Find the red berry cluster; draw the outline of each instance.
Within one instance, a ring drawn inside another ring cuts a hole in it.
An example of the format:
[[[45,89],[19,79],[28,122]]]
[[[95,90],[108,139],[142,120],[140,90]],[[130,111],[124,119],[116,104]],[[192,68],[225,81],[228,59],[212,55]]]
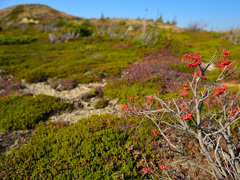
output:
[[[184,54],[184,55],[183,59],[187,60],[187,59],[192,60],[190,61],[194,63],[190,63],[186,65],[189,67],[195,67],[199,65],[201,65],[201,61],[200,61],[202,57],[203,56],[199,56],[199,52],[195,52],[194,54],[190,53],[188,54]]]
[[[183,97],[187,96],[188,95],[188,91],[191,89],[189,87],[191,86],[187,84],[182,85],[184,86],[184,90],[182,94],[180,95]]]
[[[157,136],[157,131],[156,130],[152,130],[154,134],[154,136]]]
[[[227,59],[226,59],[222,61],[218,61],[217,66],[218,68],[225,69],[223,68],[227,67],[226,70],[228,70],[232,68],[234,66],[229,64],[232,63],[230,61],[232,60],[229,58]],[[228,56],[231,52],[232,51],[223,51],[222,58],[223,56],[223,58]]]
[[[227,86],[222,86],[224,87],[219,87],[215,89],[219,92],[216,92],[214,95],[215,97],[221,95],[227,88]]]
[[[124,110],[127,111],[132,111],[133,109],[134,108],[130,108],[126,105],[123,105]]]
[[[147,99],[148,99],[148,103],[146,104],[150,104],[151,101],[153,101],[153,95],[149,95]]]
[[[208,78],[206,78],[204,73],[203,73],[199,70],[197,71],[192,75],[193,77],[197,76],[201,76],[202,81],[203,80],[206,80]]]
[[[223,51],[223,53],[222,57],[226,57],[232,52],[230,51]]]
[[[230,117],[231,118],[235,116],[235,113],[239,111],[239,109],[238,109],[231,111],[230,107],[229,109],[229,114],[231,114]]]
[[[167,169],[167,166],[162,166],[161,164],[160,168],[163,169]]]
[[[180,119],[184,120],[188,120],[192,119],[192,117],[193,111],[189,111],[187,115],[185,116],[180,117]]]
[[[143,170],[144,174],[151,174],[151,171],[150,170],[146,170],[144,167]]]
[[[181,109],[184,109],[185,107],[184,103],[181,104]]]

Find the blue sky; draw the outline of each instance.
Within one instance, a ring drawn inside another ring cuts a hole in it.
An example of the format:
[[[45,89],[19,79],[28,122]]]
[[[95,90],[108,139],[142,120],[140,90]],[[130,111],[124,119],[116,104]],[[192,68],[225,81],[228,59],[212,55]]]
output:
[[[112,18],[114,17],[119,18],[136,18],[138,17],[143,18],[145,13],[145,9],[148,8],[148,19],[156,19],[157,15],[162,14],[164,21],[170,20],[171,22],[175,15],[176,16],[177,26],[182,27],[187,27],[190,23],[199,22],[203,24],[209,24],[206,27],[207,30],[213,29],[217,31],[221,30],[222,31],[228,30],[232,28],[240,28],[240,0],[0,0],[0,9],[19,4],[35,4],[35,3],[47,5],[51,7],[69,14],[74,15],[79,17],[90,18],[100,18],[103,11],[104,16]]]

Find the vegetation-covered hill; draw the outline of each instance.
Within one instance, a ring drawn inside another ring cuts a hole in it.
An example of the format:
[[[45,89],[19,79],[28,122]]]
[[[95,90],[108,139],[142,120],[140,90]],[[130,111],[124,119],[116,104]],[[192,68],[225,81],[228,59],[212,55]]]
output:
[[[0,10],[0,18],[4,26],[8,26],[21,22],[24,18],[36,20],[39,20],[43,22],[48,20],[65,19],[70,19],[77,18],[73,16],[54,9],[50,7],[45,5],[35,4],[24,4],[22,5],[18,5],[10,7]]]

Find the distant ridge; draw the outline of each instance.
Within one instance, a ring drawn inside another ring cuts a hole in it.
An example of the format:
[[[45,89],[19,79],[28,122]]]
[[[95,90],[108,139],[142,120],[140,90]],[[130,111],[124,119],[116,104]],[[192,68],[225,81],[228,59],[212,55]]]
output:
[[[77,17],[70,15],[69,15],[63,12],[57,10],[45,5],[37,4],[21,4],[23,5],[10,6],[12,7],[5,8],[0,10],[0,23],[4,24],[4,26],[9,26],[15,23],[19,23],[20,22],[25,18],[29,19],[38,20],[42,22],[45,21],[49,20],[64,19],[73,19]]]

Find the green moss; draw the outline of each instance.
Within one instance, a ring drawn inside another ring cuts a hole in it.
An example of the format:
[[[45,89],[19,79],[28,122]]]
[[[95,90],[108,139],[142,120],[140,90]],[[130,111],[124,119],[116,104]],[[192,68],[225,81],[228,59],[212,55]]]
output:
[[[104,89],[104,93],[109,99],[119,98],[119,102],[125,104],[128,102],[129,97],[135,97],[133,98],[140,100],[138,101],[146,100],[146,96],[152,94],[157,94],[159,91],[159,89],[162,85],[160,81],[159,82],[159,77],[155,76],[154,75],[151,79],[151,81],[137,82],[130,83],[126,81],[122,80],[114,81],[109,81],[107,85],[106,85]],[[165,93],[160,94],[164,97],[164,96],[168,94]]]
[[[2,53],[0,53],[0,68],[5,69],[11,74],[19,78],[29,78],[28,82],[33,82],[42,81],[49,77],[66,78],[74,78],[80,83],[85,83],[96,82],[102,80],[98,73],[103,73],[108,77],[120,76],[120,72],[131,63],[139,61],[143,51],[135,45],[125,48],[113,48],[115,44],[122,42],[122,38],[102,39],[87,37],[83,37],[67,43],[52,44],[40,40],[34,43],[22,45],[20,49],[17,45],[3,45],[2,49]],[[84,75],[87,71],[91,71],[93,73]],[[126,43],[130,40],[125,39]]]
[[[106,99],[102,99],[98,101],[94,106],[95,109],[103,108],[107,106],[108,105],[108,101]]]
[[[96,96],[98,93],[96,89],[93,89],[91,92],[92,97],[93,96]]]
[[[34,127],[41,121],[46,120],[47,117],[52,113],[56,111],[66,110],[64,109],[69,108],[67,104],[63,102],[58,98],[40,94],[35,97],[14,95],[9,98],[1,98],[0,101],[1,104],[0,109],[0,129],[5,129],[6,131],[10,131],[18,129],[25,129]]]
[[[47,80],[48,76],[49,77],[46,72],[45,73],[43,69],[35,69],[27,73],[26,78],[25,76],[25,80],[26,82],[35,83]]]

